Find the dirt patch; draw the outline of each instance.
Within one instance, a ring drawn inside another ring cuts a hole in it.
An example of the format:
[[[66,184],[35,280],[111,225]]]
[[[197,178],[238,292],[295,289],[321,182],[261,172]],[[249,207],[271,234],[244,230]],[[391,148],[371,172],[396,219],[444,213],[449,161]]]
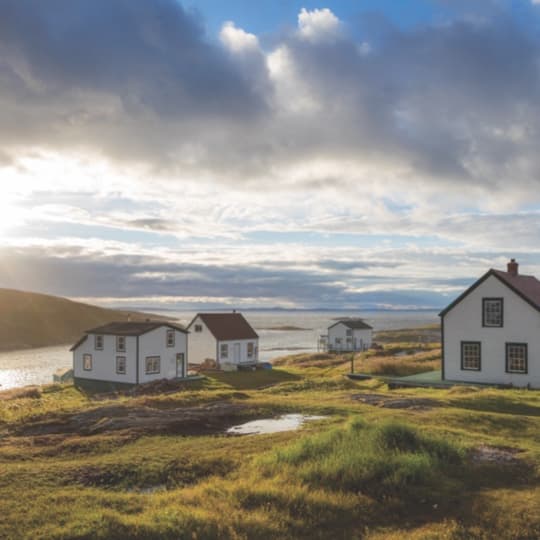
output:
[[[218,432],[234,422],[246,408],[245,405],[226,402],[216,402],[201,406],[170,409],[160,409],[142,406],[110,405],[96,408],[75,414],[68,414],[49,419],[26,423],[11,428],[11,434],[22,436],[40,436],[62,434],[92,435],[126,430],[132,433],[152,433],[201,434]]]
[[[365,404],[376,406],[384,408],[396,409],[429,410],[440,405],[440,402],[427,398],[413,398],[389,396],[382,394],[366,394],[355,394],[350,397],[354,400],[359,401]]]
[[[517,455],[524,451],[523,450],[516,448],[500,446],[481,445],[471,450],[471,459],[473,463],[484,464],[507,465],[517,465],[523,463],[522,459]]]
[[[33,399],[37,399],[41,398],[42,393],[40,388],[37,386],[26,386],[24,387],[16,388],[0,391],[0,400],[11,400],[29,398]]]

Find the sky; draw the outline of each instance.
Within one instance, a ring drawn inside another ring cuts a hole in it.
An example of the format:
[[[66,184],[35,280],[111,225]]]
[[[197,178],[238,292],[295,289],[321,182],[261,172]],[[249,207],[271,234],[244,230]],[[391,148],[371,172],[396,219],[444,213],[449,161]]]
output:
[[[524,274],[540,274],[540,0],[337,0],[333,1],[237,0],[1,0],[0,5],[0,286],[59,295],[105,306],[181,309],[250,308],[405,309],[442,308],[491,267],[504,269],[509,257],[516,257]]]

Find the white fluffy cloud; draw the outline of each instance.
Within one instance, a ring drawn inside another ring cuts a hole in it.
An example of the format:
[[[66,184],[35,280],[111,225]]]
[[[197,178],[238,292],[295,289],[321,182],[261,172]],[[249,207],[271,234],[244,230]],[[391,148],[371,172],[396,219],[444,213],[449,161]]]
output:
[[[313,43],[318,43],[331,42],[340,37],[342,29],[342,24],[332,11],[328,8],[309,10],[302,8],[298,16],[298,33],[301,38]]]
[[[257,36],[251,33],[249,33],[240,28],[237,28],[233,21],[228,21],[223,24],[220,33],[220,38],[225,47],[235,53],[253,52],[259,50],[259,42]]]

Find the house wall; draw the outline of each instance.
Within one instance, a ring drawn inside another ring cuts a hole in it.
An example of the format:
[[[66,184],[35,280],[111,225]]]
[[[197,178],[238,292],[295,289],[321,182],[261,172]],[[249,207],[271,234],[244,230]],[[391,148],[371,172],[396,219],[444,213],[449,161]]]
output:
[[[188,351],[187,348],[189,339],[186,333],[175,330],[175,343],[174,347],[167,347],[167,340],[166,338],[168,327],[163,326],[139,336],[139,382],[143,383],[165,378],[171,379],[176,377],[176,354],[183,353],[187,362]],[[155,374],[147,374],[145,369],[146,365],[145,359],[149,356],[160,356],[160,372]]]
[[[351,330],[343,323],[338,323],[328,329],[328,345],[330,349],[337,350],[352,350],[353,346],[357,350],[362,350],[362,348],[369,348],[372,343],[372,329],[352,329],[352,336],[347,336],[347,330]],[[341,347],[336,341],[341,338]],[[348,345],[347,338],[351,337],[351,341]],[[355,338],[356,340],[356,348],[355,345]]]
[[[137,338],[139,342],[139,384],[159,379],[176,377],[176,353],[184,353],[187,367],[187,334],[175,330],[175,347],[167,347],[166,334],[168,327],[163,326],[140,336],[126,336],[126,353],[116,352],[116,336],[108,335],[103,335],[103,350],[95,350],[95,339],[92,333],[73,353],[74,378],[87,379],[120,383],[134,384],[138,381],[136,375],[137,357]],[[160,356],[160,373],[154,374],[145,374],[145,360],[146,356]],[[116,374],[116,356],[126,356],[126,374]],[[83,354],[92,354],[92,371],[83,370]]]
[[[236,340],[218,341],[218,347],[219,361],[235,364],[249,363],[258,361],[258,339],[247,339],[245,340]],[[221,357],[221,344],[228,344],[228,358]],[[248,345],[249,343],[253,343],[254,347],[254,355],[250,358],[247,353]],[[235,345],[239,344],[239,358],[235,358]]]
[[[217,360],[216,355],[216,350],[217,342],[213,335],[200,317],[197,317],[187,329],[190,331],[188,344],[189,354],[189,362],[195,364],[201,364],[207,359]],[[195,332],[195,327],[198,323],[202,326],[202,332]]]
[[[529,384],[533,387],[540,388],[540,314],[531,306],[494,276],[490,276],[443,317],[444,331],[444,375],[446,380],[498,384],[511,384],[515,386],[525,386]],[[506,373],[506,342],[528,343],[528,374]],[[503,298],[503,327],[482,327],[482,298]],[[481,341],[481,371],[461,370],[461,341]]]
[[[137,350],[136,337],[132,336],[126,336],[126,353],[116,352],[116,337],[111,335],[103,335],[103,350],[95,350],[95,342],[94,335],[90,334],[86,340],[73,352],[73,361],[74,377],[102,381],[109,381],[132,384],[136,382],[136,354]],[[116,356],[126,356],[126,374],[116,374]],[[83,354],[92,354],[92,371],[86,371],[83,368]]]

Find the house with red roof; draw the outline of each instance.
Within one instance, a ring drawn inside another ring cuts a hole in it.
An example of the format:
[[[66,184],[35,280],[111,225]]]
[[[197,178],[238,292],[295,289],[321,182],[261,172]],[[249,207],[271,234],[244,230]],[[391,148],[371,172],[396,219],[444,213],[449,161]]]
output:
[[[240,366],[255,365],[258,360],[258,353],[259,339],[258,335],[241,313],[234,312],[230,313],[198,313],[186,328],[190,331],[189,348],[189,362],[193,364],[201,364],[207,360],[215,361],[218,366],[236,368]]]
[[[506,271],[491,269],[440,313],[442,333],[442,378],[449,381],[509,385],[520,387],[540,388],[540,281],[534,276],[519,274],[519,264],[513,259],[508,263]]]

